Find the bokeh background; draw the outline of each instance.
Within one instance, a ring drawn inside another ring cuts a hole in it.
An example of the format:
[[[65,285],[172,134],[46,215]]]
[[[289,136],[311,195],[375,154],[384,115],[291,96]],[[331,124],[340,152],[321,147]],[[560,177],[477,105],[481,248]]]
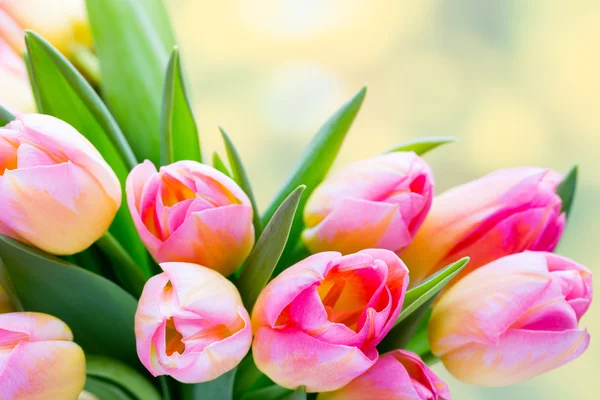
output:
[[[216,127],[220,123],[232,136],[248,169],[261,207],[265,207],[321,124],[365,82],[369,87],[367,98],[339,157],[338,165],[379,153],[395,144],[424,135],[452,135],[461,141],[436,150],[426,156],[436,174],[438,192],[505,166],[540,165],[566,171],[572,163],[580,164],[580,181],[572,218],[558,252],[576,259],[600,275],[598,243],[600,220],[600,47],[600,2],[596,0],[376,0],[171,0],[167,1],[186,65],[205,153],[223,149]],[[449,384],[455,399],[597,399],[596,387],[600,365],[600,304],[596,302],[583,320],[593,335],[591,346],[581,358],[567,366],[527,382],[507,388],[493,389],[470,387],[452,379],[439,365],[436,369]]]

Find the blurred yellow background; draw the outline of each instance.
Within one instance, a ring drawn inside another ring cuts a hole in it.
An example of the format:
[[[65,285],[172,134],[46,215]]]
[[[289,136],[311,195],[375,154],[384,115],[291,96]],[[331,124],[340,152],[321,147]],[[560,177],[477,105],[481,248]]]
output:
[[[169,0],[169,7],[188,73],[205,156],[216,149],[223,153],[216,125],[220,124],[228,131],[240,151],[263,210],[321,123],[366,82],[369,87],[367,98],[338,160],[338,165],[382,152],[392,145],[424,135],[452,135],[461,141],[436,150],[426,156],[436,173],[437,193],[501,167],[538,164],[565,172],[572,163],[580,164],[580,183],[572,217],[559,250],[600,274],[597,244],[600,221],[600,46],[600,3],[596,0],[490,0],[258,0]],[[570,365],[519,385],[497,389],[470,387],[450,378],[440,365],[436,369],[449,384],[455,399],[598,399],[594,389],[600,367],[600,348],[596,343],[600,330],[600,305],[595,303],[582,322],[592,332],[592,343],[587,353]]]

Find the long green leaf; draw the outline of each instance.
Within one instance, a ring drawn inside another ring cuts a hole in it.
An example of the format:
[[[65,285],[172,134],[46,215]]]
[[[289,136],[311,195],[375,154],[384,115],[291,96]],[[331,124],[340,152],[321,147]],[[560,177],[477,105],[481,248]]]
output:
[[[275,213],[267,225],[264,231],[250,254],[246,263],[237,282],[240,294],[248,311],[251,312],[258,296],[269,280],[282,254],[286,244],[294,217],[305,187],[301,186],[292,191]]]
[[[285,400],[306,400],[307,397],[305,388],[302,386],[295,391],[291,394],[289,396],[285,397]]]
[[[181,394],[182,400],[202,400],[206,399],[233,400],[233,391],[236,368],[211,381],[195,384],[181,384]]]
[[[561,183],[557,186],[556,192],[562,201],[562,212],[565,212],[568,218],[570,213],[575,196],[578,174],[578,166],[574,164],[569,170],[563,179]]]
[[[185,85],[178,48],[175,46],[169,60],[164,86],[161,120],[161,165],[167,165],[182,160],[191,160],[202,162],[200,145],[196,123],[193,115],[192,108]]]
[[[102,155],[120,180],[123,190],[123,198],[125,198],[125,183],[129,170],[138,163],[117,124],[104,104],[93,89],[73,66],[46,40],[33,32],[26,32],[26,39],[31,79],[40,112],[54,116],[69,123],[90,141]],[[130,253],[141,267],[148,271],[146,250],[137,233],[125,201],[124,200],[111,227],[111,231]]]
[[[96,52],[100,61],[102,93],[139,159],[150,159],[155,165],[159,165],[160,141],[160,112],[163,83],[169,55],[175,43],[164,5],[161,0],[86,0],[88,15],[94,38]]]
[[[9,300],[13,310],[19,312],[24,310],[20,300],[17,295],[15,290],[11,279],[1,258],[0,259],[0,291],[4,291]],[[4,311],[0,310],[0,314]]]
[[[73,332],[76,342],[80,344],[87,354],[100,354],[123,361],[136,368],[142,367],[137,358],[133,323],[137,302],[133,297],[118,286],[104,278],[4,236],[0,236],[0,255],[12,280],[16,291],[26,311],[42,312],[56,316],[68,324]]]
[[[423,155],[433,149],[445,144],[456,142],[457,138],[453,137],[439,136],[433,137],[424,137],[409,141],[399,145],[387,151],[390,152],[407,152],[412,151],[419,155]]]
[[[265,212],[262,219],[264,225],[269,221],[279,206],[292,190],[302,184],[306,185],[306,196],[309,196],[316,187],[324,178],[332,165],[351,126],[361,106],[368,88],[363,87],[328,120],[320,129],[312,140],[302,156],[300,161],[286,182],[281,188]],[[300,211],[304,210],[301,205]]]
[[[115,360],[101,356],[92,356],[88,355],[86,358],[86,374],[91,377],[112,383],[131,395],[138,400],[161,400],[161,396],[152,384],[138,372],[127,365]]]
[[[11,121],[15,119],[15,116],[5,108],[1,105],[0,106],[0,127],[5,125]]]
[[[249,178],[246,172],[240,157],[234,145],[229,136],[221,126],[219,129],[223,138],[228,157],[229,162],[232,168],[233,178],[240,186],[244,192],[248,195],[253,209],[253,222],[255,230],[255,235],[258,239],[262,231],[263,224],[261,221],[260,215],[257,204],[250,182]]]
[[[84,390],[96,396],[100,400],[137,400],[128,394],[128,393],[118,386],[112,383],[93,377],[87,377],[85,384]]]
[[[435,300],[437,293],[436,294],[421,304],[391,329],[382,342],[378,345],[378,349],[381,353],[393,350],[406,348],[412,338]]]
[[[146,281],[150,277],[149,273],[145,274],[120,244],[110,233],[106,232],[96,243],[108,258],[113,266],[115,274],[123,286],[127,290],[136,297],[140,296]]]
[[[406,292],[402,311],[394,324],[396,326],[415,311],[422,305],[435,296],[443,289],[445,285],[449,282],[466,266],[469,261],[469,257],[465,257],[444,268],[419,285]]]
[[[290,399],[289,395],[290,396],[296,394],[292,390],[284,388],[275,384],[270,386],[259,389],[244,394],[239,398],[242,400],[279,400]]]

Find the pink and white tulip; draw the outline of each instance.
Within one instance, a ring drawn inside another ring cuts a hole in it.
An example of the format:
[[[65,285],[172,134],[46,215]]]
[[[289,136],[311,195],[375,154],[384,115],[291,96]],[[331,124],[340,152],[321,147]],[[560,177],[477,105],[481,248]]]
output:
[[[146,283],[135,316],[135,327],[138,355],[142,363],[153,376],[168,375],[184,383],[195,383],[213,380],[238,365],[250,349],[252,338],[252,329],[250,319],[236,288],[231,282],[217,272],[196,264],[169,262],[160,265],[164,272],[153,277]]]
[[[140,237],[153,257],[159,262],[191,262],[213,269],[227,276],[239,268],[250,252],[254,243],[254,229],[252,223],[252,208],[249,198],[234,181],[212,167],[193,161],[182,161],[163,167],[158,172],[152,162],[146,161],[133,168],[127,180],[127,193],[129,208]]]
[[[25,312],[27,313],[16,313],[0,314],[0,399],[21,400],[56,399],[75,400],[83,389],[86,377],[85,357],[81,348],[73,342],[73,336],[67,325],[59,319],[46,314]]]
[[[503,386],[523,381],[556,368],[577,358],[587,348],[590,338],[586,329],[578,328],[578,322],[590,305],[592,298],[592,276],[589,270],[573,261],[551,253],[541,252],[525,252],[519,254],[507,256],[482,267],[463,278],[441,296],[434,308],[429,324],[429,336],[432,352],[441,358],[448,371],[464,382],[486,386]]]
[[[281,386],[292,389],[304,386],[308,392],[332,391],[342,387],[374,365],[378,358],[376,346],[391,329],[400,312],[408,282],[408,271],[400,259],[391,251],[380,249],[368,249],[345,257],[336,252],[319,253],[307,258],[284,271],[267,285],[260,295],[253,310],[252,317],[255,339],[253,343],[253,356],[257,367],[271,379]]]
[[[336,391],[320,393],[317,400],[378,400],[382,399],[391,400],[450,400],[451,396],[447,386],[416,354],[403,350],[395,350],[382,355],[374,366],[342,388]]]
[[[304,212],[304,220],[307,227],[302,236],[305,244],[312,253],[331,250],[348,254],[367,248],[384,248],[398,253],[408,246],[424,220],[431,205],[433,194],[433,175],[427,163],[413,152],[394,152],[373,157],[350,164],[333,174],[317,187],[309,199]]]
[[[0,227],[0,233],[32,245],[52,254],[65,255],[80,252],[88,247],[104,234],[109,227],[121,203],[121,186],[115,174],[92,144],[69,124],[53,117],[39,114],[23,114],[0,130]]]
[[[555,191],[562,178],[560,174],[549,169],[523,167],[499,170],[469,183],[454,188],[434,198],[430,212],[413,242],[401,256],[409,268],[411,276],[411,284],[416,285],[444,267],[465,256],[470,256],[470,261],[466,268],[460,273],[459,278],[479,267],[506,255],[517,253],[527,250],[544,251],[552,251],[557,245],[565,226],[565,214],[561,211],[562,201]]]

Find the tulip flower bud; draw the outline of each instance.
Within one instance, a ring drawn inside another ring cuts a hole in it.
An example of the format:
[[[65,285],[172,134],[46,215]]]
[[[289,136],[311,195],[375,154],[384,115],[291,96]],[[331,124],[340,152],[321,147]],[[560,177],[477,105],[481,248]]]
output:
[[[464,382],[486,386],[503,386],[523,381],[556,368],[576,358],[585,351],[589,342],[588,330],[578,328],[578,321],[589,307],[592,297],[592,276],[589,270],[571,260],[551,253],[541,252],[525,252],[504,257],[474,271],[458,282],[440,297],[433,310],[429,324],[429,336],[432,352],[441,358],[448,371]]]
[[[440,379],[433,372],[416,354],[403,350],[395,350],[381,356],[374,366],[342,388],[336,391],[320,393],[317,400],[376,400],[380,399],[393,400],[450,400],[451,396],[446,384]]]
[[[543,251],[551,251],[556,247],[565,226],[565,214],[561,212],[562,201],[555,191],[561,180],[560,174],[551,170],[539,168],[512,168],[497,171],[472,182],[456,187],[440,195],[435,198],[430,212],[413,242],[401,256],[410,269],[411,285],[417,285],[431,275],[455,261],[466,256],[470,256],[470,262],[460,274],[459,278],[477,268],[503,256],[528,250]]]
[[[391,329],[400,312],[408,282],[408,271],[400,259],[391,251],[380,249],[368,249],[345,257],[336,252],[319,253],[307,258],[284,271],[267,285],[257,299],[252,316],[255,338],[253,345],[253,356],[257,367],[271,379],[281,386],[292,389],[302,386],[309,392],[316,392],[337,390],[370,368],[378,360],[378,353],[375,347]]]
[[[30,112],[35,111],[36,107],[33,98],[26,66],[24,60],[4,41],[0,34],[0,104],[13,112]],[[2,24],[2,16],[0,11],[0,27]]]
[[[22,312],[24,313],[9,313],[0,315],[0,399],[21,400],[56,399],[75,400],[83,389],[86,377],[85,357],[81,348],[73,342],[73,336],[68,326],[60,320],[52,316],[39,313]]]
[[[116,176],[93,145],[70,125],[51,116],[25,113],[0,130],[0,227],[0,233],[30,244],[50,253],[64,255],[76,253],[85,249],[104,234],[110,225],[121,203],[121,186]]]
[[[36,0],[0,0],[0,26],[4,24],[4,28],[0,27],[0,36],[11,36],[10,44],[18,51],[22,51],[24,45],[23,34],[23,29],[30,29],[37,32],[48,40],[64,54],[69,55],[73,50],[73,45],[83,45],[91,48],[91,33],[86,14],[85,0],[64,0],[58,1]]]
[[[135,327],[138,357],[153,376],[168,375],[184,383],[195,383],[213,380],[238,365],[250,348],[252,339],[252,329],[248,313],[235,286],[216,271],[192,263],[164,263],[160,265],[164,272],[151,278],[146,284],[139,302],[135,317]]]
[[[252,223],[252,207],[249,199],[239,186],[231,179],[212,167],[192,161],[182,161],[160,168],[159,173],[151,162],[146,161],[132,170],[127,180],[127,195],[130,212],[142,240],[151,254],[159,263],[175,261],[195,263],[218,271],[226,276],[238,269],[251,251],[254,243],[254,229]]]
[[[376,156],[350,164],[328,178],[317,187],[308,201],[304,213],[304,220],[307,228],[303,233],[303,240],[308,249],[313,253],[330,250],[337,251],[347,254],[367,248],[384,248],[398,253],[411,243],[413,237],[421,225],[431,205],[433,193],[433,175],[427,163],[412,152],[395,152]]]

